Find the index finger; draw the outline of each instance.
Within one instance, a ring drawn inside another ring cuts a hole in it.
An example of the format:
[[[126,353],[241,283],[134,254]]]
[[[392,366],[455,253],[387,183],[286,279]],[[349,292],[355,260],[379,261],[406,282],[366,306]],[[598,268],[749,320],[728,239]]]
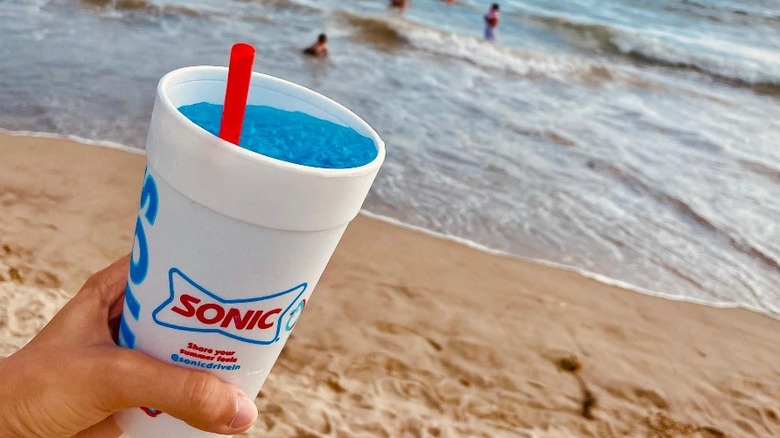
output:
[[[108,309],[108,319],[115,318],[121,314],[125,289],[128,277],[129,266],[131,254],[128,254],[92,276],[87,282],[81,292],[90,294],[96,293],[103,307]]]

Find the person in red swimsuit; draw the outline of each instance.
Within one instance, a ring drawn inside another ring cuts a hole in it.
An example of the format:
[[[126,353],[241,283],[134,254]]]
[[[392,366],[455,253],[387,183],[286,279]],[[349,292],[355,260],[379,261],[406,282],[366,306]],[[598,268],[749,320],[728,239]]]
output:
[[[490,8],[488,12],[484,17],[486,25],[485,30],[485,39],[489,41],[496,41],[496,32],[499,24],[500,16],[500,9],[498,3],[493,3]]]

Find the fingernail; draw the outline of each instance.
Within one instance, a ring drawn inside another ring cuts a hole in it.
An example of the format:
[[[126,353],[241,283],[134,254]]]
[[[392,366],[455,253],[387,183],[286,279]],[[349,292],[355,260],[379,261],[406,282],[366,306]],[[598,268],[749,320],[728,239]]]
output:
[[[231,429],[242,429],[254,422],[258,414],[257,409],[253,401],[242,394],[238,394],[236,405],[236,414],[230,425]]]

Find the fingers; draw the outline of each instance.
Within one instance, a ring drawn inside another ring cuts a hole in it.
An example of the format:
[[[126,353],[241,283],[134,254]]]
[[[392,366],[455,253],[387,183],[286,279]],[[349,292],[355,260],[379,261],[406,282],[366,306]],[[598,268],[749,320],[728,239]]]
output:
[[[73,300],[79,303],[89,302],[101,310],[91,313],[97,318],[95,322],[102,323],[107,320],[111,320],[120,316],[124,302],[124,294],[127,281],[131,254],[128,254],[101,270],[90,276]]]
[[[106,352],[99,368],[105,371],[100,373],[105,380],[100,388],[105,392],[102,396],[109,413],[124,408],[145,406],[160,410],[184,421],[192,426],[206,431],[224,434],[235,434],[247,430],[257,417],[257,410],[252,400],[248,398],[237,388],[205,372],[164,363],[132,350],[111,347]],[[100,308],[110,317],[121,314],[122,299],[126,284],[130,259],[130,254],[89,278],[81,293],[97,307],[98,302],[92,301],[97,296]]]
[[[84,345],[94,343],[104,343],[109,340],[111,335],[106,325],[108,321],[119,316],[122,310],[124,292],[129,268],[130,254],[113,263],[104,269],[92,275],[86,282],[80,291],[64,306],[35,338],[32,343],[43,343],[45,339],[56,338],[60,346],[68,344]],[[72,336],[60,336],[61,333],[68,333]]]
[[[118,349],[112,357],[114,372],[107,373],[109,392],[106,396],[113,397],[114,410],[125,408],[144,406],[160,410],[184,421],[192,426],[202,430],[224,434],[236,434],[248,429],[257,417],[257,410],[254,402],[241,393],[239,389],[205,372],[163,363],[132,350]]]
[[[87,282],[87,285],[94,287],[99,295],[101,302],[105,308],[109,309],[109,318],[115,317],[121,314],[122,307],[125,288],[127,281],[131,254],[128,254],[92,276]]]

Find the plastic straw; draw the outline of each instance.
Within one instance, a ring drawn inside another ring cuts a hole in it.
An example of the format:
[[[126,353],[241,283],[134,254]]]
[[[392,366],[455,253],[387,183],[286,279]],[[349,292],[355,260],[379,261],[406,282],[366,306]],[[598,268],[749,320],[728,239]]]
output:
[[[255,54],[254,47],[246,43],[237,43],[232,46],[230,57],[224,104],[219,137],[238,146],[241,133]]]

